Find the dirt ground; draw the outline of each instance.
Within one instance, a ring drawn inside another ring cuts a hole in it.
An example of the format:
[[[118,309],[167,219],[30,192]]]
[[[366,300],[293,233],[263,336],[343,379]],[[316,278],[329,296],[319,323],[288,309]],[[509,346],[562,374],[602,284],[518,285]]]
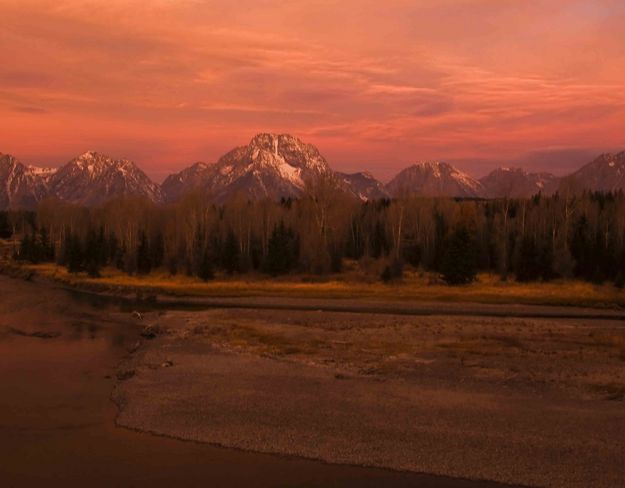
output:
[[[298,455],[338,463],[358,464],[534,486],[625,486],[625,328],[622,320],[591,318],[523,318],[518,306],[514,318],[434,315],[425,316],[292,310],[242,309],[152,312],[141,317],[149,336],[120,370],[114,398],[120,408],[119,425],[160,434],[256,451]]]
[[[132,377],[132,372],[118,370],[119,361],[136,351],[147,350],[140,344],[143,321],[137,320],[132,308],[82,295],[47,284],[0,277],[0,478],[2,487],[81,486],[99,487],[124,486],[148,486],[153,488],[177,486],[192,487],[216,486],[238,488],[252,486],[262,488],[312,487],[404,488],[416,486],[424,488],[497,488],[503,485],[488,481],[478,481],[351,465],[331,464],[303,458],[216,447],[205,443],[191,442],[115,426],[118,408],[111,400],[111,391],[116,383]],[[155,392],[154,401],[161,402],[160,392]]]

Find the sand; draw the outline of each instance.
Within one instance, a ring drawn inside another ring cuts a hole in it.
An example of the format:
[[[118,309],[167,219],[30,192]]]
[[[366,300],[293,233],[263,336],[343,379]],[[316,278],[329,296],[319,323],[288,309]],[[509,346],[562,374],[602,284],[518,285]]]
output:
[[[155,340],[147,340],[120,368],[133,374],[117,384],[113,397],[119,407],[118,425],[163,435],[255,451],[295,455],[337,463],[356,464],[532,486],[579,487],[623,486],[625,475],[625,329],[622,321],[591,318],[524,318],[516,306],[515,318],[449,315],[409,316],[364,313],[240,309],[150,312],[141,320],[159,333]]]

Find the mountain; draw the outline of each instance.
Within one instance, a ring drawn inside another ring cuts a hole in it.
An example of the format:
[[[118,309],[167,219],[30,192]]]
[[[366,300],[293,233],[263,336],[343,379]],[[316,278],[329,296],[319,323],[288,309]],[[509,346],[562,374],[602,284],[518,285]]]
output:
[[[366,201],[389,198],[389,194],[383,184],[367,172],[360,172],[349,174],[337,172],[336,175],[339,181],[348,192],[362,201]]]
[[[572,185],[575,190],[611,191],[625,190],[625,151],[615,154],[606,153],[601,155],[591,162],[581,168],[567,177],[563,178],[562,185]]]
[[[483,196],[484,190],[481,183],[447,163],[435,161],[423,161],[404,169],[387,184],[386,188],[392,196],[398,196],[406,193],[429,197],[460,197],[473,198]]]
[[[254,137],[248,146],[236,148],[219,159],[215,165],[210,189],[216,201],[223,202],[236,193],[242,193],[247,199],[256,200],[267,198],[276,200],[285,197],[297,197],[301,195],[307,181],[321,174],[332,173],[330,168],[315,146],[307,144],[292,136],[285,134],[280,135],[264,133]]]
[[[331,174],[332,171],[315,146],[304,143],[291,135],[262,133],[255,136],[247,146],[237,147],[220,158],[213,166],[194,166],[176,175],[164,185],[165,199],[170,202],[187,189],[203,186],[214,201],[222,203],[238,193],[251,200],[270,199],[277,200],[283,197],[297,197],[302,194],[307,180],[323,174]]]
[[[506,168],[502,167],[493,171],[485,177],[479,180],[485,191],[484,196],[488,198],[500,198],[504,197],[519,198],[528,198],[539,193],[546,195],[551,195],[556,191],[560,180],[554,175],[550,173],[529,173],[520,168]]]
[[[45,171],[38,168],[26,166],[10,155],[0,153],[0,209],[12,208],[33,208],[47,193],[47,175]],[[49,169],[48,173],[54,171]]]
[[[161,198],[159,186],[154,183],[131,161],[124,159],[114,159],[96,152],[88,151],[72,160],[55,172],[49,179],[49,190],[51,195],[68,202],[84,205],[97,205],[114,196],[124,195],[143,196],[157,203]]]
[[[345,191],[361,201],[365,201],[413,193],[420,196],[461,197],[470,198],[529,197],[539,192],[548,195],[558,190],[581,190],[606,191],[625,190],[625,151],[617,154],[604,154],[572,174],[560,179],[549,173],[529,173],[522,169],[499,168],[478,181],[447,163],[434,161],[420,162],[403,170],[385,186],[368,173],[362,172],[350,174],[333,172],[317,148],[290,135],[261,133],[254,137],[248,145],[235,148],[223,156],[214,164],[196,163],[180,172],[167,177],[161,186],[154,183],[131,160],[117,159],[92,151],[82,154],[58,169],[25,166],[12,156],[0,153],[0,209],[13,208],[34,208],[41,199],[51,196],[73,203],[85,205],[97,205],[114,196],[123,195],[143,196],[154,202],[176,202],[186,193],[199,188],[215,202],[222,203],[238,194],[249,200],[270,199],[277,200],[283,197],[298,197],[302,195],[308,181],[324,175],[336,177],[340,185]]]
[[[177,201],[185,194],[195,190],[208,188],[212,186],[212,178],[214,171],[213,165],[208,165],[202,162],[197,162],[191,166],[177,173],[171,175],[166,178],[161,185],[161,191],[164,201],[168,203],[172,203]]]

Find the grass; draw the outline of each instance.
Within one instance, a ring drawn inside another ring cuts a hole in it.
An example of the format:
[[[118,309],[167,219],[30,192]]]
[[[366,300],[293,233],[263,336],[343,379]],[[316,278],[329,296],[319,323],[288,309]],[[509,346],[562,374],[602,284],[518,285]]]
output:
[[[475,283],[459,287],[452,287],[442,284],[431,284],[428,277],[418,273],[408,273],[402,282],[391,284],[379,282],[368,282],[352,275],[337,275],[322,281],[312,282],[301,276],[273,279],[261,276],[220,277],[205,283],[195,278],[181,275],[171,276],[162,272],[156,272],[146,276],[129,276],[115,269],[109,268],[103,269],[101,278],[92,278],[83,273],[70,275],[65,268],[52,264],[22,265],[25,270],[47,277],[74,287],[119,293],[165,294],[175,296],[220,297],[276,297],[329,299],[340,298],[376,300],[468,302],[502,304],[535,304],[605,308],[625,307],[625,292],[609,284],[600,285],[579,281],[557,281],[546,283],[519,283],[512,281],[503,282],[495,275],[481,273]]]

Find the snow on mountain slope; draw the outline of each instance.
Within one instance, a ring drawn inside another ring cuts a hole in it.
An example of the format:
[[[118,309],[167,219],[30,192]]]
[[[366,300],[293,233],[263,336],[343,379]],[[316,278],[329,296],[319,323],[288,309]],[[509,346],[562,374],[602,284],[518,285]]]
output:
[[[97,205],[114,196],[124,195],[143,196],[157,203],[161,198],[159,186],[154,183],[131,161],[124,159],[114,159],[96,152],[88,151],[72,160],[55,172],[49,179],[49,185],[50,193],[62,200],[83,205]]]
[[[383,184],[367,172],[360,172],[349,174],[337,172],[336,175],[339,180],[349,193],[362,201],[368,201],[389,198],[389,194]]]
[[[263,133],[255,136],[247,146],[237,147],[223,156],[214,164],[198,163],[166,178],[161,187],[152,182],[133,162],[123,159],[115,159],[93,151],[86,152],[58,169],[25,166],[12,156],[0,153],[0,209],[13,208],[34,208],[38,202],[49,196],[77,204],[97,205],[114,196],[121,195],[143,196],[155,202],[174,202],[190,191],[200,189],[213,201],[223,203],[237,194],[251,200],[269,199],[277,200],[283,197],[298,197],[303,194],[307,181],[321,175],[335,175],[343,189],[362,201],[412,194],[425,196],[498,198],[506,196],[524,198],[540,192],[548,196],[565,183],[579,190],[608,191],[625,190],[625,152],[602,155],[569,176],[560,179],[549,173],[529,173],[521,169],[500,168],[478,181],[447,163],[432,161],[424,161],[402,170],[386,187],[368,173],[334,173],[316,148],[292,136]]]
[[[615,154],[606,153],[601,155],[591,162],[581,168],[567,177],[563,179],[563,183],[569,184],[573,184],[576,189],[581,190],[585,189],[595,191],[612,191],[625,190],[625,151]]]
[[[47,192],[46,180],[39,171],[35,168],[25,166],[12,156],[0,153],[0,209],[34,208],[38,202],[46,196]]]
[[[539,193],[546,195],[551,195],[557,190],[559,179],[554,175],[550,173],[530,173],[520,168],[506,168],[502,167],[493,171],[485,177],[479,180],[485,190],[485,196],[488,198],[500,198],[504,197],[517,198],[528,198]]]
[[[397,196],[405,194],[412,194],[429,197],[462,197],[471,198],[484,196],[484,189],[480,183],[465,173],[446,163],[435,161],[422,161],[401,171],[386,187],[391,196]]]
[[[207,189],[215,200],[222,203],[236,194],[243,194],[247,199],[256,200],[267,198],[276,200],[285,197],[296,197],[301,195],[307,181],[321,174],[332,173],[326,161],[316,148],[312,145],[304,143],[295,137],[285,134],[280,135],[264,133],[254,137],[249,145],[236,148],[221,157],[211,169],[211,175],[207,179]]]
[[[211,179],[213,175],[214,169],[212,165],[208,165],[202,162],[197,162],[191,166],[167,177],[163,182],[161,186],[161,192],[163,196],[163,200],[168,203],[172,203],[177,201],[186,194],[196,190],[204,190],[211,186]]]

